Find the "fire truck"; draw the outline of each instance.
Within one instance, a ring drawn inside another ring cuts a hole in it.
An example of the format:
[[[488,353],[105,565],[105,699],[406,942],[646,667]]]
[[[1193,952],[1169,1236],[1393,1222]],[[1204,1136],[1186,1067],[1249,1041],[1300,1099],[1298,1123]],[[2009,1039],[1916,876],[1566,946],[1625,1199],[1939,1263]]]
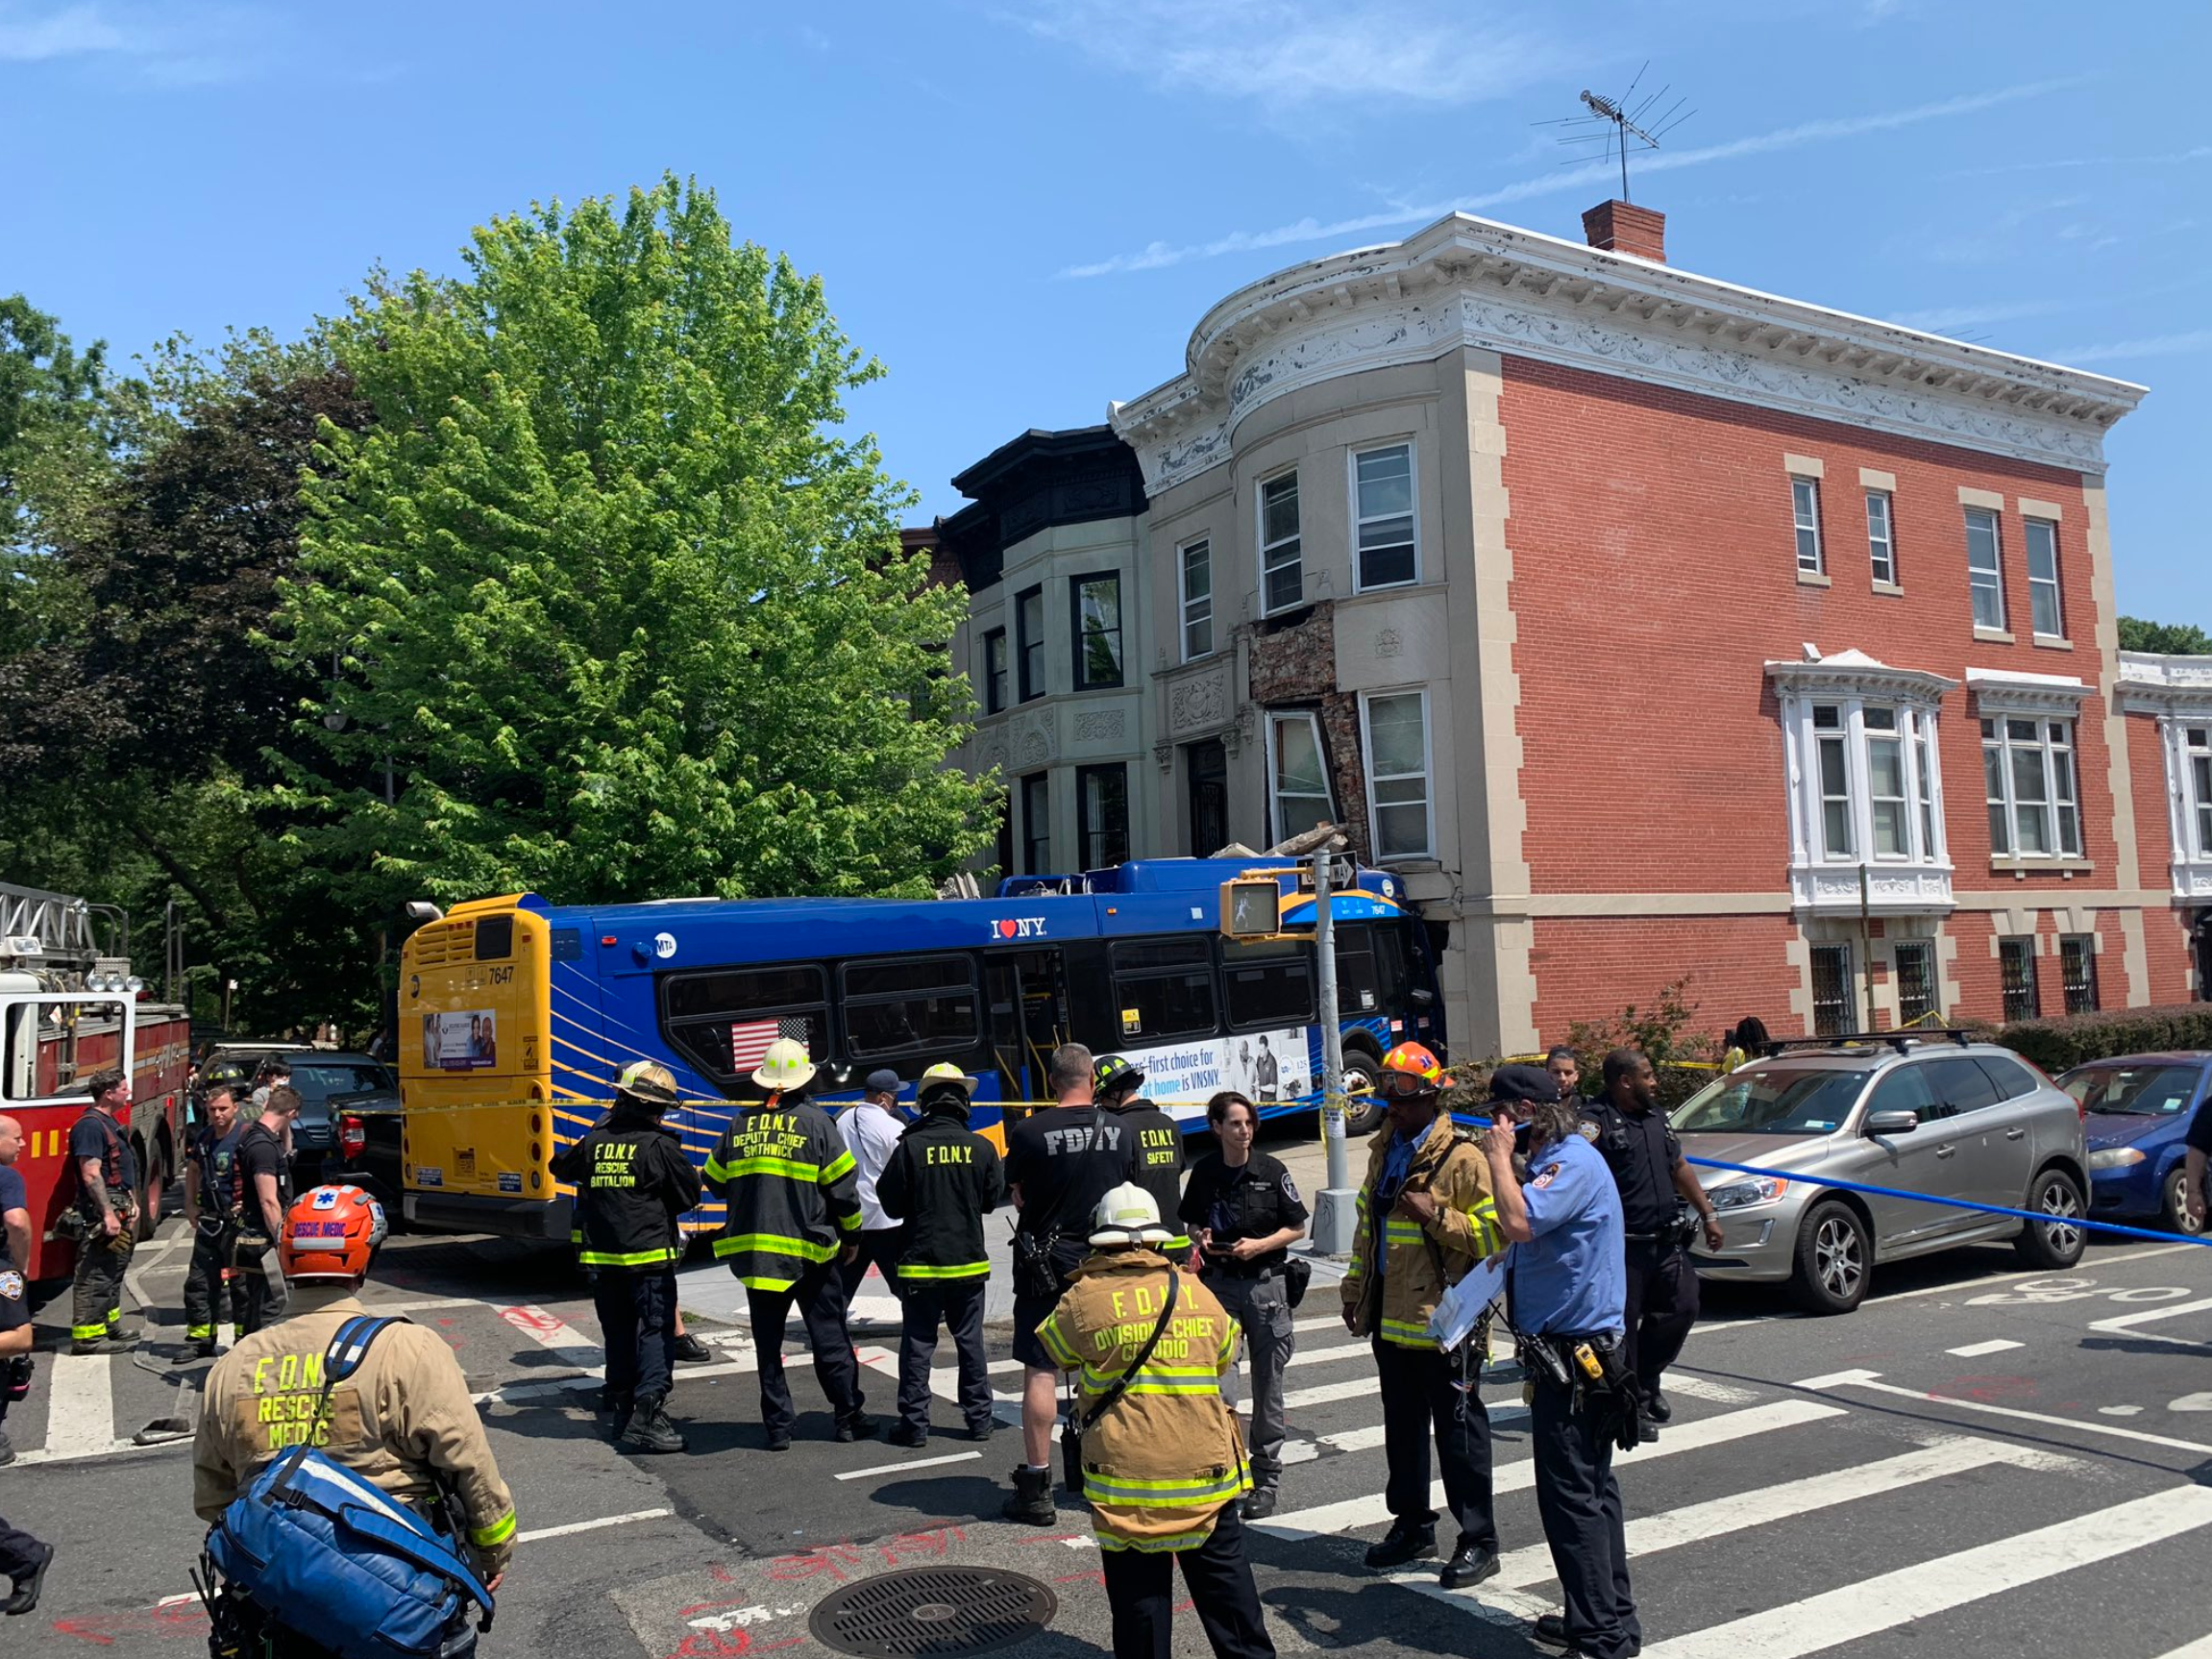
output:
[[[23,1139],[15,1167],[26,1182],[32,1227],[31,1261],[17,1265],[32,1280],[66,1275],[75,1266],[74,1243],[55,1233],[54,1224],[78,1196],[78,1178],[67,1151],[70,1129],[88,1102],[84,1080],[105,1068],[121,1067],[132,1077],[133,1104],[122,1129],[138,1169],[141,1236],[149,1236],[160,1214],[161,1195],[184,1145],[190,1035],[187,1009],[144,1001],[145,986],[132,974],[128,954],[102,953],[94,924],[99,907],[72,896],[0,883],[0,1110],[20,1124]],[[118,943],[127,952],[127,928]]]

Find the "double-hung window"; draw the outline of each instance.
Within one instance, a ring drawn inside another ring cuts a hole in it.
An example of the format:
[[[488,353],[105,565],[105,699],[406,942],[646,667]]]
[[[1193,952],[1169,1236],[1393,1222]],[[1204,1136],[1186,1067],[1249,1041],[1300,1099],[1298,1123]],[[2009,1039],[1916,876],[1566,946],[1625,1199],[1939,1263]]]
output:
[[[1106,868],[1122,863],[1129,857],[1129,820],[1126,764],[1117,763],[1077,768],[1082,866],[1086,870]]]
[[[1294,471],[1260,483],[1258,540],[1263,612],[1270,613],[1298,607],[1304,600],[1298,478]]]
[[[2182,729],[2182,755],[2186,766],[2191,797],[2189,803],[2197,844],[2195,855],[2200,859],[2212,859],[2212,726],[2189,726]]]
[[[2063,617],[2060,587],[2057,524],[2044,519],[2028,518],[2024,522],[2032,630],[2038,637],[2063,638]]]
[[[1050,873],[1051,859],[1049,798],[1049,774],[1041,772],[1025,776],[1020,781],[1024,874],[1039,875]]]
[[[1117,687],[1123,683],[1123,636],[1118,575],[1107,574],[1070,578],[1070,592],[1075,688],[1094,689]]]
[[[1811,722],[1814,737],[1823,854],[1830,860],[1850,859],[1856,855],[1851,781],[1850,744],[1845,723],[1845,708],[1839,704],[1822,704],[1813,706]]]
[[[1790,481],[1798,572],[1802,575],[1821,576],[1825,569],[1820,522],[1818,481],[1812,478],[1793,476]]]
[[[1969,576],[1975,627],[2001,631],[2006,626],[2002,569],[2002,543],[1999,515],[1993,508],[1970,508],[1965,512]]]
[[[995,713],[1006,707],[1008,699],[1009,656],[1007,632],[1004,628],[988,631],[984,639],[986,696],[986,713]]]
[[[1430,856],[1435,849],[1431,813],[1430,763],[1426,691],[1417,689],[1401,692],[1365,694],[1362,700],[1367,764],[1371,841],[1377,860]]]
[[[1993,854],[1999,856],[2077,858],[2082,855],[2081,828],[2076,782],[2073,721],[1998,715],[1981,719],[1986,794]]]
[[[1868,489],[1865,494],[1871,578],[1877,583],[1892,586],[1898,585],[1891,493],[1880,489]]]
[[[1279,841],[1336,819],[1328,780],[1318,715],[1307,709],[1268,713],[1267,718],[1272,840]]]
[[[1019,697],[1024,702],[1043,696],[1045,690],[1044,620],[1044,589],[1039,585],[1023,591],[1017,599],[1017,644],[1019,652]]]
[[[1210,538],[1202,538],[1182,546],[1178,558],[1183,656],[1186,661],[1205,656],[1214,650],[1214,604]]]
[[[1413,452],[1411,443],[1400,443],[1354,455],[1354,557],[1357,589],[1362,590],[1412,583],[1418,580],[1413,486]]]

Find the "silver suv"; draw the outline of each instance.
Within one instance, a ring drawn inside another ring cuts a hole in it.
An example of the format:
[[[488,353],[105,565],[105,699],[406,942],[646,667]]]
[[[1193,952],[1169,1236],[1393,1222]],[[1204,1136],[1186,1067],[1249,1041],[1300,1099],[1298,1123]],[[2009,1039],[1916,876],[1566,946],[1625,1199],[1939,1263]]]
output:
[[[2037,1070],[2007,1050],[1948,1032],[1777,1045],[1780,1052],[1715,1079],[1671,1115],[1686,1155],[1776,1172],[1758,1176],[1700,1167],[1696,1170],[1724,1227],[1723,1249],[1693,1253],[1699,1274],[1715,1280],[1787,1281],[1800,1303],[1821,1314],[1847,1312],[1864,1298],[1873,1266],[1972,1243],[2010,1237],[2027,1262],[2041,1268],[2070,1268],[2082,1255],[2086,1160],[2079,1108]],[[1820,1176],[2051,1215],[2049,1223],[1822,1187]]]

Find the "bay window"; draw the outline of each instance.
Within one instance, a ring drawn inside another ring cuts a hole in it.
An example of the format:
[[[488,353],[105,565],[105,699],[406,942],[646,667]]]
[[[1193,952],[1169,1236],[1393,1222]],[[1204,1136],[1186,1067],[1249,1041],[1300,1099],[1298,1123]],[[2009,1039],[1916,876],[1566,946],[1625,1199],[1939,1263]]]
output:
[[[1980,720],[1986,796],[1993,856],[2026,858],[2078,858],[2083,856],[2074,753],[2074,721],[2000,714]]]
[[[2172,894],[2175,901],[2195,904],[2212,904],[2212,661],[2200,656],[2121,652],[2119,698],[2124,712],[2154,718],[2162,757],[2168,811]],[[2208,960],[2200,980],[2200,994],[2212,997],[2212,960]]]

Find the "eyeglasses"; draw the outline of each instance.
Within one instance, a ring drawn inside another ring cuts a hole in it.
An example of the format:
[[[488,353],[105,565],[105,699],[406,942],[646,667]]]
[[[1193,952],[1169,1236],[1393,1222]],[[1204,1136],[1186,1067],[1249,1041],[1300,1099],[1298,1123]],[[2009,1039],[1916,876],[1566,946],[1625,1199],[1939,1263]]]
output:
[[[1414,1073],[1386,1070],[1379,1075],[1375,1086],[1375,1093],[1389,1099],[1403,1100],[1439,1093],[1439,1084]]]

